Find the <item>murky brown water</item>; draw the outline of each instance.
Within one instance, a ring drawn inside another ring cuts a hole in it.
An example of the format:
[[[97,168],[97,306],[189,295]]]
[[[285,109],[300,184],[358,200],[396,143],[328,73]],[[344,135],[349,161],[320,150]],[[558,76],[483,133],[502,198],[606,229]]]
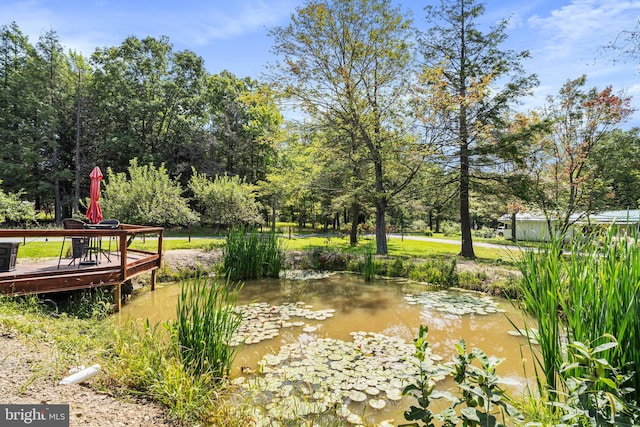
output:
[[[335,275],[325,279],[301,281],[293,280],[273,280],[246,283],[239,296],[239,305],[262,301],[275,306],[285,302],[302,302],[316,310],[332,308],[336,310],[334,317],[322,321],[306,320],[307,324],[320,326],[312,335],[351,341],[351,332],[360,331],[380,333],[401,338],[410,343],[417,334],[419,325],[426,324],[430,327],[428,338],[433,352],[442,356],[448,361],[453,353],[455,344],[462,338],[466,339],[468,351],[479,346],[486,354],[507,359],[498,367],[498,375],[516,380],[524,386],[525,374],[522,358],[530,353],[524,338],[509,335],[508,331],[514,329],[509,319],[522,328],[523,320],[521,315],[508,301],[498,299],[499,305],[506,312],[483,315],[459,315],[443,313],[417,305],[412,305],[404,298],[404,294],[422,292],[425,288],[403,282],[387,280],[365,283],[361,277],[348,275]],[[148,318],[152,323],[174,318],[176,304],[180,291],[180,284],[159,284],[154,292],[148,292],[123,306],[120,318]],[[245,346],[235,360],[234,374],[238,376],[241,367],[257,368],[258,361],[267,353],[277,354],[281,346],[305,338],[301,328],[282,328],[278,337],[259,343]],[[393,418],[402,422],[402,411],[396,407],[391,415],[382,410],[377,419]],[[526,356],[527,361],[526,373],[532,374],[531,356]],[[442,387],[450,387],[450,383],[445,382]]]

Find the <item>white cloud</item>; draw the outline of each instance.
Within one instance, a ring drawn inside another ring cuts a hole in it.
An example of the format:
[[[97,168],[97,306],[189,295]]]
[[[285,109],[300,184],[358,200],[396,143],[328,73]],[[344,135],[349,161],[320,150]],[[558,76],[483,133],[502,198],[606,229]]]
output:
[[[545,42],[542,47],[547,53],[556,57],[562,57],[586,52],[590,53],[610,43],[623,28],[631,28],[635,25],[640,9],[640,1],[596,0],[573,0],[570,4],[554,10],[547,16],[535,15],[529,18],[528,23],[532,29],[544,37]]]

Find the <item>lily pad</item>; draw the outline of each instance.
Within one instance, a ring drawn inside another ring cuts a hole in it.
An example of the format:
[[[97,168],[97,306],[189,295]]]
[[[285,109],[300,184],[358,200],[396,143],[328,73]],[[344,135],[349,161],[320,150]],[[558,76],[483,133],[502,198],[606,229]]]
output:
[[[386,401],[383,399],[373,399],[369,400],[369,406],[370,406],[375,409],[381,409],[385,407],[386,405]]]

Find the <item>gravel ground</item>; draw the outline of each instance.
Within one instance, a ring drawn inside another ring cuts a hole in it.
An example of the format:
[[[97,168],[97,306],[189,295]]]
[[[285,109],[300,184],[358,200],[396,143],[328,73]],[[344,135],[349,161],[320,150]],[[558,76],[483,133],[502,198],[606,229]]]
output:
[[[95,390],[89,386],[90,381],[74,385],[59,385],[60,378],[53,376],[58,362],[55,353],[48,343],[23,339],[14,332],[0,325],[0,404],[70,404],[70,426],[112,427],[123,426],[170,426],[175,425],[166,419],[164,410],[161,406],[145,400],[127,401],[114,397],[108,393]],[[189,267],[196,264],[204,266],[214,263],[219,254],[192,250],[166,251],[163,261],[173,269]]]
[[[142,400],[136,402],[117,399],[109,394],[94,390],[83,383],[74,385],[59,385],[60,378],[54,378],[51,372],[56,365],[55,355],[45,343],[24,342],[13,333],[0,330],[0,401],[4,404],[70,404],[70,426],[112,427],[117,426],[169,426],[173,425],[166,420],[164,410],[158,405]]]

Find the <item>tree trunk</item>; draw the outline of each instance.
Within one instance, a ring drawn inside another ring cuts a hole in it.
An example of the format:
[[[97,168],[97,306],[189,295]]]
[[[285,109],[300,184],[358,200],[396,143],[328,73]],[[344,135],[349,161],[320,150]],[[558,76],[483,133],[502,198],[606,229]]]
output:
[[[513,213],[511,217],[512,229],[512,235],[511,239],[514,243],[515,242],[517,241],[517,237],[516,230],[517,232],[516,219],[516,213]]]
[[[272,218],[271,225],[272,233],[275,233],[276,229],[276,197],[274,194],[272,197],[272,207],[271,205],[272,210],[271,214]]]
[[[471,226],[471,220],[469,210],[469,183],[470,179],[469,174],[469,164],[468,147],[466,142],[461,145],[460,166],[460,213],[462,240],[462,246],[460,256],[471,259],[475,258],[472,239]]]
[[[356,246],[357,244],[357,233],[358,225],[359,211],[359,207],[357,203],[353,203],[352,206],[352,221],[350,233],[350,245],[352,246]]]
[[[376,247],[378,255],[388,255],[388,249],[386,235],[386,222],[385,215],[387,202],[385,197],[381,197],[377,200],[376,209]]]

